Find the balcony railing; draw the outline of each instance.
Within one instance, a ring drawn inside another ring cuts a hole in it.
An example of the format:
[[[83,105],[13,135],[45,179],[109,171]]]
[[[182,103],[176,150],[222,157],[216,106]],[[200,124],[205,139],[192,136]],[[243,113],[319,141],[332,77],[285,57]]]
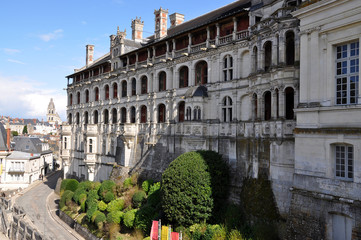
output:
[[[249,37],[249,32],[248,30],[244,30],[236,33],[236,38],[237,40],[241,40],[245,39]]]
[[[199,52],[203,50],[206,50],[206,42],[202,43],[194,45],[191,46],[191,53],[194,53]]]
[[[233,41],[233,34],[229,34],[231,35],[227,35],[223,37],[220,37],[219,39],[219,45],[223,45]]]
[[[188,49],[186,48],[183,49],[175,51],[175,58],[176,58],[188,55]]]

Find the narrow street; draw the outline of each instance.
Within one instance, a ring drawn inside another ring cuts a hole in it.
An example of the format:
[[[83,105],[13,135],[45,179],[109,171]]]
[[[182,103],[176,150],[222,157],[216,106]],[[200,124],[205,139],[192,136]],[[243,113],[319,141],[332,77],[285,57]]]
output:
[[[83,239],[76,234],[74,230],[61,221],[55,214],[53,214],[57,221],[54,221],[53,217],[50,215],[49,211],[55,211],[56,204],[53,197],[49,198],[53,192],[55,188],[57,180],[60,177],[61,173],[60,171],[55,173],[55,174],[44,180],[44,182],[37,185],[33,187],[22,195],[16,199],[16,204],[22,207],[28,216],[32,221],[37,228],[39,232],[44,233],[47,239],[64,240]],[[47,207],[47,200],[49,205]],[[72,232],[73,234],[69,233]]]

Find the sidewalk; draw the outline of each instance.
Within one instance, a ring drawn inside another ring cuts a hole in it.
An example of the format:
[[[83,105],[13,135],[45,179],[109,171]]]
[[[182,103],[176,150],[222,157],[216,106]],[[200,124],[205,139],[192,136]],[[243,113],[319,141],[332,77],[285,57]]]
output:
[[[59,196],[53,192],[47,197],[46,205],[47,203],[47,210],[53,219],[55,221],[60,225],[67,231],[72,235],[73,235],[75,239],[82,240],[86,240],[81,236],[73,229],[59,218],[57,214],[56,216],[56,211],[58,210],[58,206]]]

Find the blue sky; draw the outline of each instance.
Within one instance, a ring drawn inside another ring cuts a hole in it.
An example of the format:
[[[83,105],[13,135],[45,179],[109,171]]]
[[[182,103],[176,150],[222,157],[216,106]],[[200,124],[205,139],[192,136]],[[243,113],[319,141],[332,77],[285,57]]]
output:
[[[164,8],[169,10],[169,14],[176,12],[184,14],[186,21],[225,5],[234,1],[232,0],[215,0],[211,1],[203,0],[194,1],[188,0],[179,1],[167,0],[140,0],[136,1],[122,0],[19,0],[15,1],[1,1],[0,26],[0,115],[16,117],[45,119],[46,111],[50,98],[54,99],[55,105],[62,119],[65,120],[66,102],[66,81],[65,76],[71,74],[75,68],[79,68],[85,65],[85,44],[95,44],[95,59],[109,52],[109,36],[116,33],[117,26],[122,30],[127,29],[127,38],[131,38],[131,19],[141,17],[144,22],[144,30],[143,37],[151,36],[154,31],[154,9]]]

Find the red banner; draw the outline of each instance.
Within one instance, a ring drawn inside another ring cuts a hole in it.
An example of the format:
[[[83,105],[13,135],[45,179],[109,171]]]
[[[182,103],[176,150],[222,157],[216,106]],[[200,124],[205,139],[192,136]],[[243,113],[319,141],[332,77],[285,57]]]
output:
[[[179,233],[177,232],[172,232],[171,235],[171,240],[179,240]]]
[[[150,235],[151,240],[158,240],[158,221],[153,221]]]

